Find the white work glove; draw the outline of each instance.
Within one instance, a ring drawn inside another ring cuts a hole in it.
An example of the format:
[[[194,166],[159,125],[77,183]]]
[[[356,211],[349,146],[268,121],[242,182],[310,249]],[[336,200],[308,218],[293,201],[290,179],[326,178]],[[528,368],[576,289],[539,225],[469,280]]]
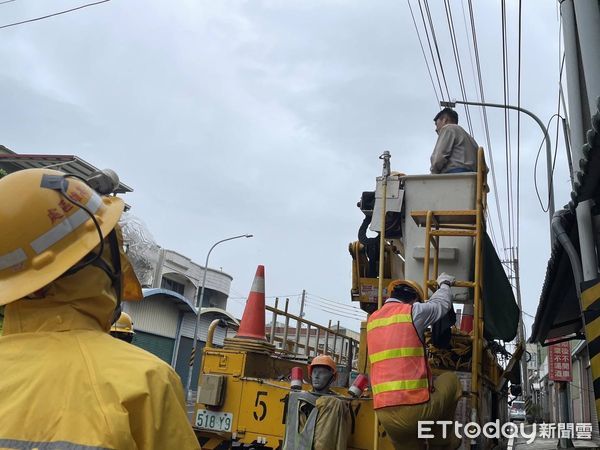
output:
[[[454,285],[455,281],[455,277],[451,275],[449,275],[444,272],[438,276],[437,283],[440,288],[443,284],[447,284],[449,286],[450,286]]]

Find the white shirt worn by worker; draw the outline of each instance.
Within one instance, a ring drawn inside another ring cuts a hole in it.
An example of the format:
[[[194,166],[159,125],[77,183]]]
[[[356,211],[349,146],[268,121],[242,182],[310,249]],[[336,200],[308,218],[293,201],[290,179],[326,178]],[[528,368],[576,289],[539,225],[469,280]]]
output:
[[[414,326],[421,340],[424,342],[424,332],[428,327],[441,319],[451,309],[453,296],[450,286],[445,283],[424,303],[414,302],[412,309],[412,317]],[[390,298],[385,301],[403,303],[402,301],[394,298]]]

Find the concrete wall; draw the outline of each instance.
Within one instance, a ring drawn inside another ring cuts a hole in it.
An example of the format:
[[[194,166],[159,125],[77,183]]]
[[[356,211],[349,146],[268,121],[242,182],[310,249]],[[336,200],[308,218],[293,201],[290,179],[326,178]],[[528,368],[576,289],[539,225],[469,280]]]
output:
[[[174,251],[166,249],[161,249],[152,283],[152,287],[160,288],[163,277],[169,278],[184,285],[185,289],[183,295],[194,304],[197,304],[201,289],[202,281],[204,274],[204,267],[197,264],[189,258]],[[230,275],[218,270],[208,268],[206,275],[204,306],[211,306],[226,309],[232,278]]]

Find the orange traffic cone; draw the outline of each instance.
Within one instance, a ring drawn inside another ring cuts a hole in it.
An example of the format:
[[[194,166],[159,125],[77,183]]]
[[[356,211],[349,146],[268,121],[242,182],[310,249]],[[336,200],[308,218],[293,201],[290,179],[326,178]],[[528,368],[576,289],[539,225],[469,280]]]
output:
[[[264,269],[262,264],[257,267],[256,273],[241,321],[239,329],[236,337],[243,338],[257,339],[266,341],[265,332],[265,292]]]
[[[463,332],[467,333],[471,333],[473,330],[473,319],[474,313],[473,304],[464,304],[462,315],[460,328]]]

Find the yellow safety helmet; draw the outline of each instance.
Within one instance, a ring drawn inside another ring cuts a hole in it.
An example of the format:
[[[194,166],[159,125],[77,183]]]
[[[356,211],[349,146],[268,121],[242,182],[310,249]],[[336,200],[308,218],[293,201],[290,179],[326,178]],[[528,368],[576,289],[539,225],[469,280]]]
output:
[[[118,319],[115,323],[111,328],[111,332],[119,332],[123,333],[134,334],[133,322],[129,314],[126,313],[122,311]]]
[[[335,362],[331,356],[327,355],[318,355],[313,359],[308,367],[308,375],[312,377],[312,371],[314,366],[324,366],[329,367],[333,372],[334,380],[337,376],[337,366]]]
[[[419,284],[414,281],[410,280],[401,279],[397,279],[390,282],[387,288],[387,292],[390,298],[395,287],[401,286],[406,286],[414,290],[417,295],[419,302],[423,302],[424,298],[423,290]]]
[[[28,169],[15,172],[0,179],[0,253],[0,305],[7,304],[34,293],[66,273],[86,263],[87,257],[115,228],[124,208],[123,200],[114,196],[100,196],[82,179],[50,169]],[[131,279],[132,269],[117,239],[112,239],[111,250],[119,246],[120,278],[114,285],[120,288],[117,293],[118,299],[141,300],[142,296],[141,288],[135,274]],[[96,220],[97,224],[91,219],[90,213]]]

